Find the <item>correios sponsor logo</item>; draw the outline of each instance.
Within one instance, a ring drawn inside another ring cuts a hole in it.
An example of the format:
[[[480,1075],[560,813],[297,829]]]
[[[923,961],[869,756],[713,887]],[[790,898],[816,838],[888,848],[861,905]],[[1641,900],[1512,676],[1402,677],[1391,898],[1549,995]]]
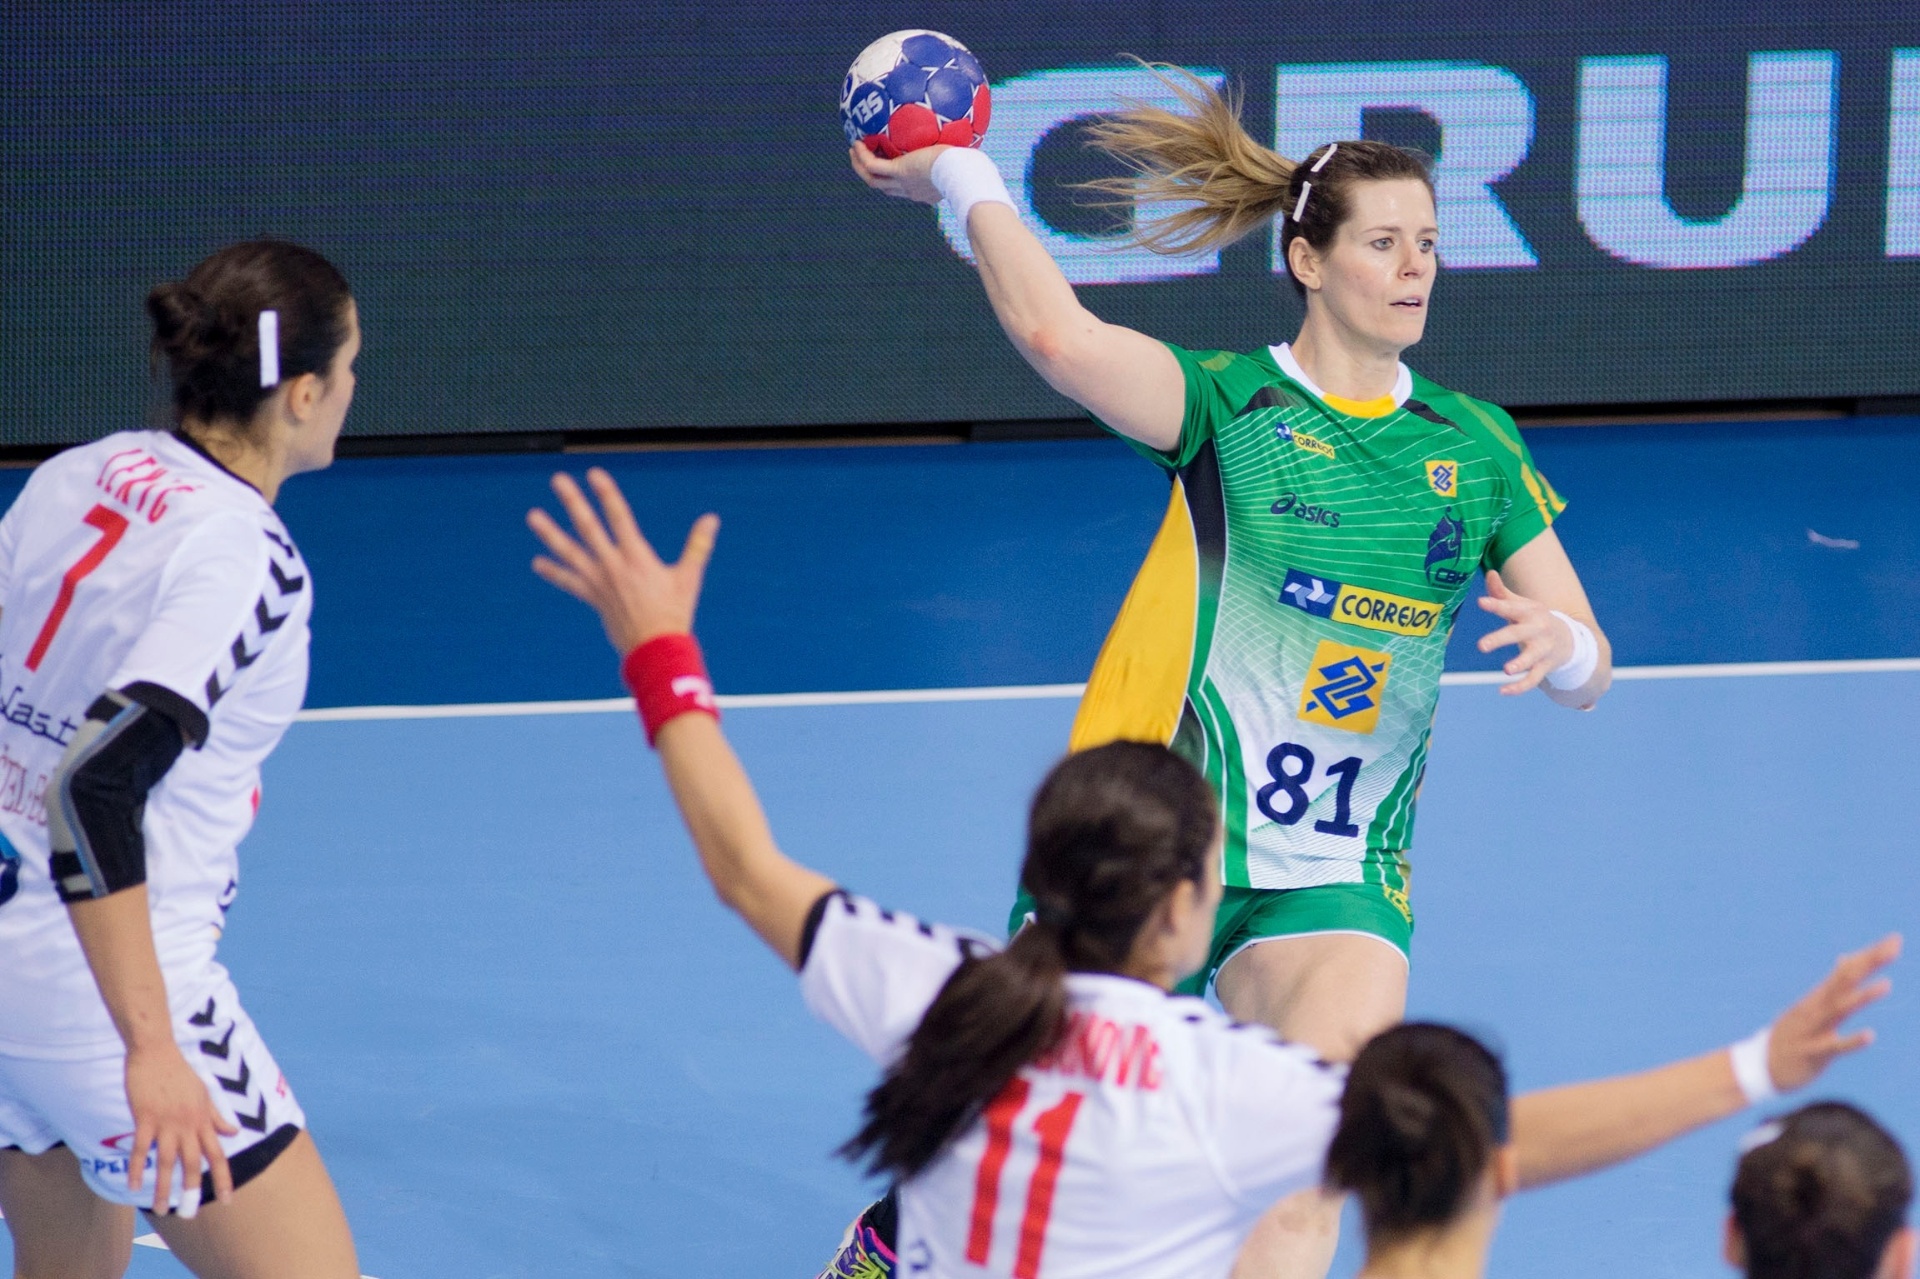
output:
[[[1330,618],[1368,629],[1406,636],[1424,637],[1433,634],[1444,613],[1441,605],[1341,582],[1295,569],[1289,569],[1278,602],[1316,616]]]
[[[1276,424],[1275,433],[1277,438],[1291,443],[1296,447],[1327,459],[1332,459],[1337,455],[1334,447],[1314,436],[1294,428],[1283,419]]]
[[[1341,521],[1340,513],[1327,506],[1309,503],[1297,493],[1288,492],[1279,500],[1273,503],[1270,509],[1273,515],[1288,515],[1305,522],[1321,525],[1330,529],[1339,528]]]

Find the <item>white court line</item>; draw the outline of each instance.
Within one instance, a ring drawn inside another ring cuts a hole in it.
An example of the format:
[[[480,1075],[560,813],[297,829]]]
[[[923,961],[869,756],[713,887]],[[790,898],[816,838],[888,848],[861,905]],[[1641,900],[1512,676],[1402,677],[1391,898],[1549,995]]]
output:
[[[723,709],[746,709],[1079,698],[1086,685],[1073,684],[772,694],[720,695],[717,699]],[[431,705],[358,706],[305,710],[296,717],[301,722],[378,721],[583,714],[634,713],[632,700],[624,698]],[[1641,666],[1616,668],[1615,680],[1652,680],[1907,672],[1920,671],[1920,658]],[[1442,686],[1497,685],[1510,678],[1498,671],[1443,673]]]

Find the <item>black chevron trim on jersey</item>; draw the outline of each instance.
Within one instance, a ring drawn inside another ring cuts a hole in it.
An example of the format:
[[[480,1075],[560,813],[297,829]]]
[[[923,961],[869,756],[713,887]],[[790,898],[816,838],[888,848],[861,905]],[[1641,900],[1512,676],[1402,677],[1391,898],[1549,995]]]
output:
[[[250,1067],[242,1057],[240,1073],[236,1079],[227,1079],[215,1073],[214,1077],[223,1089],[234,1094],[243,1096],[249,1091],[251,1076]]]
[[[1425,420],[1466,434],[1459,424],[1444,416],[1425,402],[1410,397],[1402,407],[1406,410]]]
[[[249,652],[246,645],[246,637],[244,632],[235,638],[231,647],[231,651],[235,664],[236,673],[251,666],[265,651],[264,644],[259,648]]]
[[[288,577],[282,570],[278,562],[270,558],[269,563],[270,570],[280,594],[284,596],[298,593],[305,587],[305,576]]]
[[[208,707],[210,711],[231,687],[231,685],[224,686],[220,683],[218,670],[209,675],[205,689]]]
[[[225,1060],[229,1057],[230,1047],[230,1042],[234,1032],[235,1026],[230,1024],[225,1034],[219,1041],[205,1040],[200,1042],[199,1047],[203,1054]]]
[[[264,1133],[266,1127],[267,1113],[267,1099],[263,1092],[257,1113],[251,1116],[242,1111],[236,1111],[235,1118],[238,1124],[252,1131],[259,1133]]]
[[[215,1001],[210,997],[204,1009],[188,1018],[189,1024],[203,1028],[210,1028],[215,1019]]]
[[[1259,388],[1234,416],[1239,417],[1261,409],[1299,406],[1297,398],[1283,392],[1278,388],[1269,385]]]
[[[280,628],[291,614],[291,610],[286,614],[274,615],[268,608],[266,596],[263,594],[256,603],[255,614],[256,620],[263,635],[268,634]]]
[[[297,556],[297,550],[290,542],[270,529],[263,529],[263,534],[272,542],[281,548],[290,556]]]

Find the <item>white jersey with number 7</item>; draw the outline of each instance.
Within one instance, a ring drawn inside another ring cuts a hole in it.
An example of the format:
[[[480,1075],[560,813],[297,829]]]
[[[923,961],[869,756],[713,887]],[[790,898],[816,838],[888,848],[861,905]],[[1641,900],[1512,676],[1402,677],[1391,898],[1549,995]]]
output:
[[[45,787],[91,705],[105,692],[136,686],[178,726],[190,746],[146,796],[142,825],[154,936],[176,1018],[198,1007],[225,975],[213,959],[225,912],[238,885],[236,847],[251,825],[258,800],[259,769],[305,699],[311,590],[306,568],[278,516],[259,493],[180,435],[145,431],[120,433],[60,454],[37,468],[0,526],[0,914],[0,1053],[41,1058],[79,1057],[118,1049],[120,1043],[50,876]]]
[[[928,1168],[899,1188],[897,1274],[928,1279],[1010,1276],[1014,1279],[1224,1279],[1257,1217],[1281,1197],[1319,1182],[1345,1073],[1260,1027],[1236,1025],[1201,1001],[1115,974],[1069,974],[1070,1023],[1060,1044],[1017,1076]],[[991,943],[881,908],[862,898],[836,892],[827,902],[802,956],[801,985],[808,1007],[883,1066],[896,1058],[948,977],[969,953],[987,953]]]

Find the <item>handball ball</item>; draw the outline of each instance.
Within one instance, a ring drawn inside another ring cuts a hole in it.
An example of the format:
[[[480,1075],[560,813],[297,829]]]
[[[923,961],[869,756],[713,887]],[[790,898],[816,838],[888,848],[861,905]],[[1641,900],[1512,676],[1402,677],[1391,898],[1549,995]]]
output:
[[[862,142],[880,157],[891,158],[938,144],[977,148],[988,126],[991,96],[982,67],[972,53],[952,37],[926,30],[902,30],[877,39],[857,56],[845,79],[840,107],[848,144]]]

